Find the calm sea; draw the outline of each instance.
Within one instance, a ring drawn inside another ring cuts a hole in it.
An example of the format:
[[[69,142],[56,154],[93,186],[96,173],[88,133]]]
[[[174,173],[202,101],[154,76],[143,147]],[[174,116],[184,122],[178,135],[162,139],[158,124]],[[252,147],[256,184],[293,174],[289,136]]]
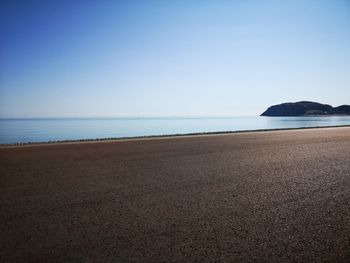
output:
[[[128,137],[139,136],[180,134],[206,132],[265,129],[288,128],[305,127],[350,125],[350,116],[334,116],[330,117],[219,117],[187,117],[157,118],[101,118],[67,119],[0,119],[0,143],[39,142],[63,140]]]

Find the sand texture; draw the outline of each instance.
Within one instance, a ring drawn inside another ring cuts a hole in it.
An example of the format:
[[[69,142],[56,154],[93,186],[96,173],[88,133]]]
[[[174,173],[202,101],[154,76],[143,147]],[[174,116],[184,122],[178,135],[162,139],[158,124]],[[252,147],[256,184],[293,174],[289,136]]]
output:
[[[158,262],[267,261],[271,262],[334,261],[344,262],[350,260],[350,128],[326,128],[318,129],[239,133],[235,134],[180,137],[109,142],[81,143],[4,147],[0,147],[0,262]]]

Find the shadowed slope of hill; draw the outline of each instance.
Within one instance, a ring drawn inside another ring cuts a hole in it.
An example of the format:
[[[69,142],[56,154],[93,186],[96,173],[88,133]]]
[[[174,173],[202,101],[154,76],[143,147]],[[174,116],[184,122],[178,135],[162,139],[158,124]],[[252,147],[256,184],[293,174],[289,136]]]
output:
[[[302,102],[288,103],[283,103],[278,105],[274,105],[270,107],[264,112],[260,116],[300,116],[321,115],[350,115],[350,105],[344,105],[337,107],[332,107],[331,105],[314,102],[306,101],[300,101]]]

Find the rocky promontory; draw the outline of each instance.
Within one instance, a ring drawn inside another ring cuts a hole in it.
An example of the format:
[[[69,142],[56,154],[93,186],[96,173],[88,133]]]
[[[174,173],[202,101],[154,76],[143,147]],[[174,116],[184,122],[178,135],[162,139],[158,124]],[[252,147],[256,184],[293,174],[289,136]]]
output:
[[[293,103],[289,102],[271,106],[266,111],[261,114],[261,116],[315,116],[324,115],[350,115],[350,105],[343,105],[336,107],[332,107],[331,105],[308,101],[301,101],[299,102],[295,102]]]

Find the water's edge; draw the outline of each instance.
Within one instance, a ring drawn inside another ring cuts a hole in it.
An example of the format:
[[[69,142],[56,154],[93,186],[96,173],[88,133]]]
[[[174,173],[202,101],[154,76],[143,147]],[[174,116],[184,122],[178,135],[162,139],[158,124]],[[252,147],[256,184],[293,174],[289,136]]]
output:
[[[0,147],[9,147],[32,146],[46,145],[59,144],[84,143],[92,142],[90,143],[99,142],[112,142],[116,141],[139,140],[149,139],[166,138],[180,137],[197,136],[220,135],[240,133],[259,132],[280,131],[295,130],[314,129],[331,128],[335,128],[350,127],[350,125],[337,125],[333,126],[321,126],[307,127],[285,128],[262,129],[246,130],[223,131],[209,132],[203,132],[187,133],[160,135],[133,136],[127,137],[117,137],[103,138],[85,139],[63,140],[32,142],[7,143],[0,144]]]

